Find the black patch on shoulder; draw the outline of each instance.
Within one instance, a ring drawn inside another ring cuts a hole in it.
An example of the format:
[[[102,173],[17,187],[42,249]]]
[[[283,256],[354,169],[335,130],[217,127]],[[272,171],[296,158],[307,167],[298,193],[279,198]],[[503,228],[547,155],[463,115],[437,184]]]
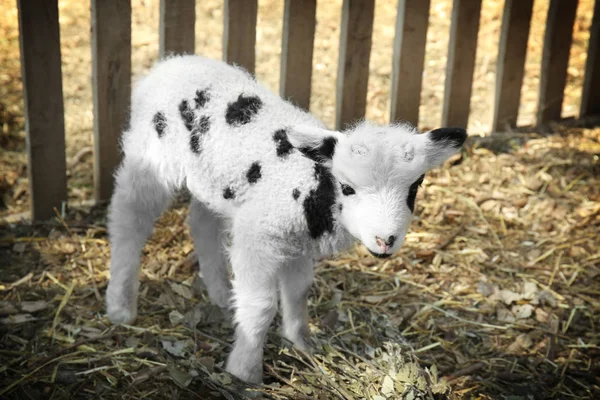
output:
[[[344,204],[340,203],[338,205],[339,212],[341,213],[343,209],[343,205]]]
[[[328,159],[332,159],[335,152],[335,148],[337,144],[337,139],[334,137],[328,137],[322,140],[321,146],[315,147],[302,147],[298,149],[307,157],[317,162],[321,162]]]
[[[298,188],[294,188],[296,189],[293,189],[292,195],[295,201],[296,200],[299,198],[299,197],[301,193],[299,189]]]
[[[258,113],[262,106],[262,100],[256,96],[245,96],[241,93],[236,101],[228,104],[225,117],[228,124],[234,126],[238,126],[246,124],[250,122],[254,116]]]
[[[197,89],[195,98],[194,98],[196,109],[199,109],[205,106],[208,101],[209,101],[210,97],[208,94],[207,90],[198,90]]]
[[[226,187],[223,192],[223,198],[226,199],[232,199],[235,197],[235,193],[233,189],[230,187]]]
[[[443,128],[435,129],[428,134],[432,141],[437,142],[447,142],[451,147],[458,148],[463,145],[463,144],[467,138],[467,134],[465,129],[454,127],[450,128]]]
[[[336,201],[336,197],[334,179],[331,171],[322,164],[315,163],[315,177],[318,182],[316,189],[310,190],[303,203],[304,213],[307,223],[310,236],[314,239],[318,238],[326,232],[333,232],[334,221],[332,209]]]
[[[407,205],[411,212],[415,213],[414,212],[415,203],[418,190],[422,183],[425,175],[421,175],[412,185],[411,183],[406,201]]]
[[[209,131],[210,127],[210,118],[207,116],[202,116],[199,121],[198,125],[194,126],[190,134],[190,146],[192,151],[197,154],[200,154],[201,150],[200,141],[201,143],[201,137]]]
[[[182,100],[179,106],[179,111],[182,119],[186,128],[191,132],[194,126],[194,113],[189,104],[187,100]]]
[[[252,163],[251,167],[248,170],[246,174],[247,179],[250,184],[253,184],[257,182],[262,176],[260,163],[258,161],[253,163]]]
[[[159,138],[162,137],[166,128],[166,119],[163,113],[159,111],[154,116],[152,121],[157,132]]]
[[[284,157],[291,153],[294,148],[290,142],[286,130],[281,129],[276,131],[273,135],[273,139],[276,143],[277,147],[276,148],[277,155],[280,157]]]

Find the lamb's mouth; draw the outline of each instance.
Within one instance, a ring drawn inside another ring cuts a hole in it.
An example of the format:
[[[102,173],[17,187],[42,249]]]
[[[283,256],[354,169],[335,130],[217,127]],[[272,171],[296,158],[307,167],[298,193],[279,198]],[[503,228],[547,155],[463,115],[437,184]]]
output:
[[[385,259],[383,258],[388,258],[392,256],[392,254],[382,253],[378,253],[374,252],[369,249],[369,252],[374,256],[378,258]]]

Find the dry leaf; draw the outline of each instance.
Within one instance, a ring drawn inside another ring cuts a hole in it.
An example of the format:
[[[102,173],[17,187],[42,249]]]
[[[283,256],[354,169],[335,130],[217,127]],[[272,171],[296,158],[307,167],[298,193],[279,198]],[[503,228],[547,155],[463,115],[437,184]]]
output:
[[[382,394],[389,396],[394,393],[394,382],[392,378],[388,375],[386,375],[383,380],[381,390]]]
[[[185,325],[193,329],[194,328],[200,323],[205,315],[202,309],[202,305],[196,305],[183,316],[184,322],[185,320]]]
[[[181,296],[186,299],[192,299],[193,297],[191,289],[187,286],[179,284],[172,282],[170,282],[170,286],[173,291],[174,292],[180,296]]]
[[[516,339],[507,349],[507,353],[512,354],[519,354],[526,350],[532,346],[532,339],[526,334],[520,334]]]
[[[498,321],[509,323],[512,323],[516,321],[516,319],[514,315],[508,310],[502,307],[498,307],[496,311],[496,316]]]
[[[537,285],[535,283],[531,282],[525,282],[524,284],[522,294],[523,292],[523,298],[528,300],[532,300],[535,296],[538,291]]]
[[[174,381],[179,385],[183,387],[187,387],[193,380],[193,376],[187,372],[181,369],[174,365],[168,366],[169,374]]]
[[[162,340],[161,343],[164,349],[171,354],[178,357],[183,357],[186,351],[186,348],[190,345],[189,340],[180,340],[174,341]]]
[[[498,289],[497,285],[495,285],[489,282],[480,281],[477,285],[477,291],[485,297],[488,297],[495,293]]]
[[[552,293],[546,290],[542,290],[542,291],[537,292],[531,303],[536,305],[538,304],[542,306],[549,306],[553,308],[557,307],[558,303],[556,299]]]
[[[179,311],[175,310],[174,310],[169,313],[169,319],[172,325],[175,326],[182,322],[184,319],[185,321],[185,316],[180,313]]]
[[[200,365],[204,366],[209,373],[213,373],[215,364],[215,359],[211,357],[201,357],[196,360]]]
[[[504,289],[499,292],[499,295],[500,299],[505,303],[503,304],[509,305],[521,299],[522,295],[519,294],[509,290]]]
[[[519,319],[525,319],[530,317],[533,313],[534,308],[532,305],[528,304],[523,304],[525,305],[516,305],[512,307],[512,312],[518,320]]]
[[[535,317],[538,322],[543,323],[547,323],[549,314],[544,310],[540,308],[536,308],[535,311]]]
[[[62,252],[66,254],[71,254],[75,252],[76,251],[76,247],[71,243],[69,242],[65,242],[61,247]]]

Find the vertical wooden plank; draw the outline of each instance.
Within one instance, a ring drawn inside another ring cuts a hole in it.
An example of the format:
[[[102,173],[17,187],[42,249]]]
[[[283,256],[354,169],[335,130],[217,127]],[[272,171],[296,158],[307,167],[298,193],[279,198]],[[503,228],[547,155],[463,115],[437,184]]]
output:
[[[580,116],[600,115],[600,25],[600,0],[596,0],[594,10],[589,41],[586,65]]]
[[[128,112],[130,103],[131,89],[131,0],[91,0],[92,47],[92,75],[94,114],[94,195],[96,200],[101,201],[109,199],[113,189],[113,172],[120,162],[120,153],[118,143],[122,130],[127,126]]]
[[[481,6],[482,0],[454,0],[452,14],[448,56],[446,72],[446,78],[442,119],[442,126],[454,126],[466,128],[468,121],[471,94],[476,52]]]
[[[491,128],[495,131],[517,127],[517,118],[519,114],[519,104],[521,100],[521,87],[523,83],[523,77],[525,70],[525,58],[527,54],[527,41],[529,37],[529,29],[531,25],[531,17],[533,10],[533,0],[507,0],[504,4],[504,15],[502,19],[502,26],[496,71],[496,94],[494,104],[494,116]]]
[[[577,10],[578,0],[551,0],[549,7],[545,33],[540,82],[537,118],[538,125],[561,119],[562,106],[566,84],[568,63],[572,39],[573,27]]]
[[[430,0],[398,0],[398,8],[394,46],[391,95],[390,121],[406,120],[417,126],[419,121],[419,111],[424,63],[430,4]]]
[[[160,28],[159,51],[159,57],[163,58],[169,54],[194,54],[195,48],[195,0],[160,0]]]
[[[280,78],[280,95],[308,111],[310,103],[312,68],[313,53],[316,19],[316,0],[285,0]]]
[[[257,0],[225,0],[224,11],[223,54],[223,59],[230,64],[236,64],[242,66],[252,74],[255,72],[255,58],[256,28],[258,7]]]
[[[54,207],[60,210],[62,202],[67,199],[63,95],[62,87],[60,37],[57,0],[18,0],[19,16],[20,44],[27,142],[29,185],[31,199],[33,220],[44,220],[54,216]]]
[[[337,82],[336,105],[336,128],[340,129],[358,119],[363,118],[365,114],[367,89],[368,85],[370,52],[371,48],[375,0],[344,0],[343,4]]]
[[[533,0],[506,0],[504,10],[499,47],[497,67],[494,113],[492,131],[516,127],[519,107],[529,33],[533,8]]]

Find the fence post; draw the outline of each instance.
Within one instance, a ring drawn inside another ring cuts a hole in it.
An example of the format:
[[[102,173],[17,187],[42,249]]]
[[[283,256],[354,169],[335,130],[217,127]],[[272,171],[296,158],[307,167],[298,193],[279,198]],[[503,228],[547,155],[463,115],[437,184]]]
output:
[[[120,162],[120,153],[118,144],[122,129],[126,126],[128,117],[131,92],[131,0],[91,0],[92,47],[92,77],[94,112],[94,196],[97,201],[104,201],[111,197],[114,183],[113,177],[114,171]]]
[[[409,121],[418,126],[419,120],[419,111],[425,55],[430,4],[430,0],[399,0],[395,31],[392,78],[391,97],[390,122],[401,120]]]
[[[580,116],[600,115],[600,25],[600,0],[596,0],[595,3],[590,35],[586,64],[585,75],[583,86],[583,92],[581,105]]]
[[[343,5],[337,80],[336,107],[336,128],[340,129],[358,119],[363,118],[365,114],[369,72],[369,66],[372,38],[372,31],[374,15],[374,0],[344,0]]]
[[[504,9],[498,55],[496,80],[495,101],[492,130],[497,131],[506,127],[515,128],[517,122],[524,71],[525,61],[533,7],[533,0],[506,0]]]
[[[195,48],[195,0],[160,0],[160,26],[159,49],[159,57],[163,58],[169,54],[194,54]]]
[[[223,59],[230,64],[236,64],[242,66],[252,74],[255,72],[255,57],[256,27],[258,7],[257,0],[225,0],[224,7],[223,53]]]
[[[54,216],[54,207],[60,210],[62,201],[67,201],[64,118],[61,66],[60,37],[57,0],[18,0],[20,45],[27,144],[29,184],[31,200],[32,220],[45,220]]]
[[[551,0],[548,12],[542,59],[537,117],[537,124],[540,125],[552,121],[560,120],[567,77],[567,68],[572,41],[573,27],[576,15],[578,0]]]
[[[280,95],[306,110],[310,108],[311,85],[313,53],[316,19],[316,0],[285,0],[280,77]]]
[[[446,76],[442,121],[442,126],[451,126],[466,127],[468,123],[474,69],[481,7],[482,0],[454,0],[453,5]]]

